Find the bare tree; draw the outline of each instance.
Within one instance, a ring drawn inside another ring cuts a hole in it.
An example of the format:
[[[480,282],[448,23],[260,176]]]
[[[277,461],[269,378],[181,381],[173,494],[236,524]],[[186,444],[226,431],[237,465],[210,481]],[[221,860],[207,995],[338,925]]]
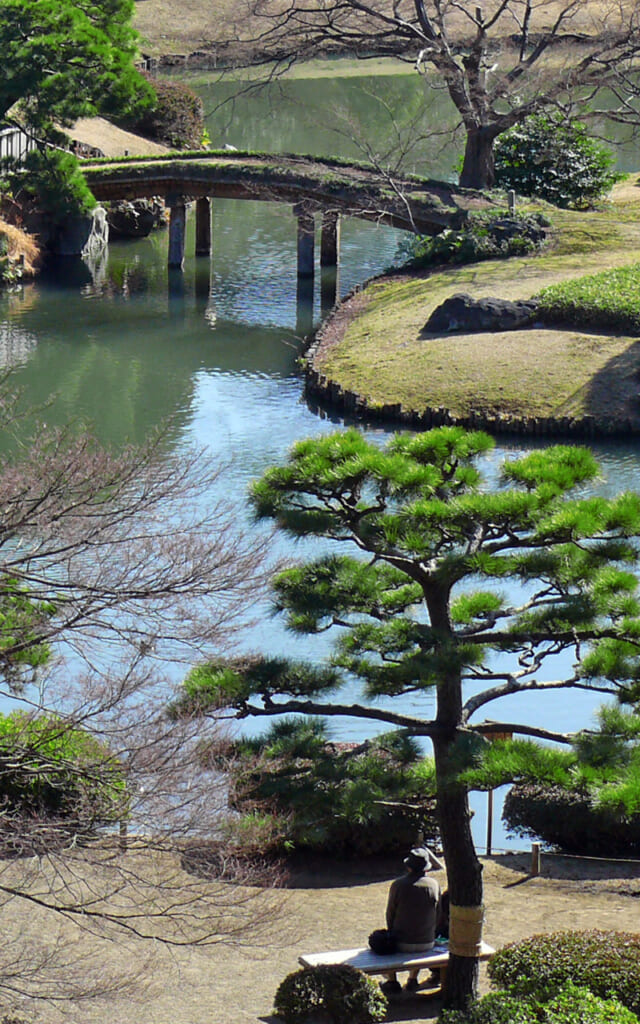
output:
[[[19,402],[8,393],[6,380],[0,411],[7,444],[0,460],[0,672],[0,696],[11,713],[0,717],[0,919],[5,937],[0,958],[0,1001],[94,997],[137,978],[145,962],[145,952],[132,953],[130,972],[110,971],[104,951],[97,957],[78,952],[79,934],[132,943],[149,938],[155,948],[227,942],[260,942],[282,902],[277,893],[241,884],[222,867],[215,879],[185,871],[190,845],[221,839],[221,818],[227,813],[224,779],[200,763],[201,724],[170,721],[165,712],[167,697],[186,664],[208,651],[233,650],[235,637],[247,624],[264,579],[266,534],[251,535],[223,497],[221,472],[201,451],[171,451],[166,433],[143,446],[112,454],[89,438],[41,428],[25,441]]]
[[[231,62],[270,63],[287,69],[291,63],[329,52],[349,53],[365,59],[391,56],[411,64],[437,88],[446,89],[457,112],[466,140],[460,185],[477,188],[490,188],[494,181],[493,146],[496,137],[531,114],[551,109],[586,112],[637,125],[639,85],[636,73],[640,51],[640,12],[633,0],[605,0],[601,3],[588,3],[583,0],[493,0],[480,5],[449,0],[246,0],[239,7],[224,50]],[[598,109],[598,98],[607,90],[607,104]]]

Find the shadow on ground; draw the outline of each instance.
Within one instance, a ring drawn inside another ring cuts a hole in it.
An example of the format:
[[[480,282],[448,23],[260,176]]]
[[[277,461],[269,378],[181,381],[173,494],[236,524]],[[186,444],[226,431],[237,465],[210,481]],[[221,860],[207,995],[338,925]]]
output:
[[[395,856],[353,858],[353,860],[343,860],[328,856],[313,855],[307,856],[299,855],[291,857],[287,862],[287,888],[304,889],[350,887],[391,880],[404,872],[403,861],[406,851],[402,850]]]
[[[404,994],[390,1001],[385,1019],[386,1024],[395,1024],[395,1022],[411,1022],[427,1020],[437,1020],[441,1007],[441,999],[418,993],[413,993],[410,995]],[[282,1024],[282,1019],[274,1015],[258,1017],[260,1024]]]
[[[613,416],[617,419],[630,419],[637,430],[640,414],[640,343],[636,342],[621,353],[611,358],[600,372],[595,375],[587,389],[585,397],[586,413],[597,418]],[[597,344],[598,335],[594,333],[594,344]]]

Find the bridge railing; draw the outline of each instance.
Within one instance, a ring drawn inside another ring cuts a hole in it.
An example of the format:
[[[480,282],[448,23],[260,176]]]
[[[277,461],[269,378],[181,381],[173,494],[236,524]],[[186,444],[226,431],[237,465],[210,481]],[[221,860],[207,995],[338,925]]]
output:
[[[15,160],[22,165],[27,154],[38,146],[35,139],[23,130],[12,126],[0,128],[0,160],[9,159]]]

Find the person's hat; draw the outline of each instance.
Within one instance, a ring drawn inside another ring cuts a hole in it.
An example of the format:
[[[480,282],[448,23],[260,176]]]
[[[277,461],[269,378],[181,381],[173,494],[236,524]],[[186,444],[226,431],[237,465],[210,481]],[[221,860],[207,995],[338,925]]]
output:
[[[424,848],[413,848],[404,860],[404,864],[413,871],[418,872],[423,872],[429,870],[431,863],[431,859],[428,851]]]

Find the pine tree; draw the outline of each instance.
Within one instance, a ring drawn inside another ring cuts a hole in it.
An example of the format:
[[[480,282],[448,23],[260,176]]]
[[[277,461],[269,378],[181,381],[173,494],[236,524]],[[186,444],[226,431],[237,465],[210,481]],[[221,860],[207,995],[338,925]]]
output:
[[[137,37],[131,25],[134,6],[133,0],[43,0],[0,0],[0,50],[3,56],[3,71],[0,83],[0,121],[4,120],[16,103],[21,105],[20,118],[40,130],[51,127],[53,122],[67,124],[81,116],[94,114],[98,109],[123,111],[146,95],[149,89],[133,65],[137,55]]]
[[[471,835],[467,782],[462,773],[480,760],[492,731],[567,742],[568,736],[522,723],[475,721],[476,715],[497,698],[526,691],[576,687],[624,697],[640,676],[640,609],[635,572],[639,553],[634,539],[640,534],[640,495],[629,493],[613,498],[582,495],[579,488],[597,476],[598,466],[589,450],[559,445],[504,461],[499,481],[490,487],[477,466],[494,446],[487,434],[443,427],[419,435],[396,435],[382,448],[353,430],[296,443],[286,465],[270,469],[252,488],[252,502],[258,519],[273,519],[291,538],[313,536],[334,542],[327,554],[281,572],[273,582],[276,607],[292,631],[306,636],[330,629],[337,635],[330,666],[257,658],[198,667],[185,682],[182,706],[202,713],[230,706],[238,717],[287,714],[350,715],[380,721],[432,739],[436,764],[438,819],[447,869],[454,933],[457,919],[482,916],[483,878]],[[447,986],[447,1005],[463,1007],[476,992],[477,959],[453,939]],[[424,691],[435,696],[435,714],[429,719],[403,711],[404,697]],[[346,674],[362,681],[363,702],[343,705],[334,693]],[[374,700],[383,694],[395,698],[397,710],[384,710]]]

